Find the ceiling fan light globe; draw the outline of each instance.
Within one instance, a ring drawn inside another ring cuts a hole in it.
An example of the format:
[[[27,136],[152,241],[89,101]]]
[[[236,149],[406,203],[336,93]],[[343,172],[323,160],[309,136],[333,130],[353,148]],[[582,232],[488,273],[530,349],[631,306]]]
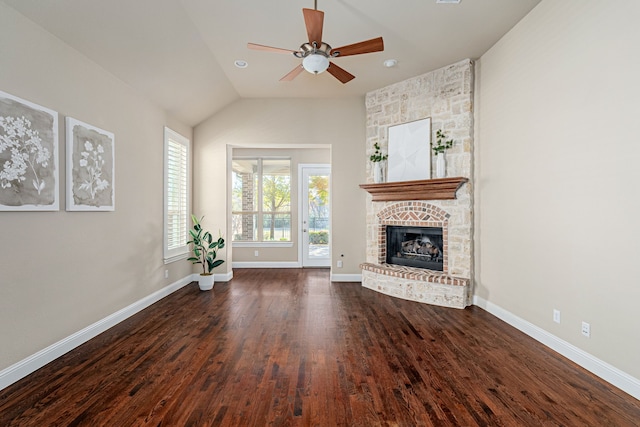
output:
[[[310,54],[305,57],[302,62],[303,68],[307,71],[313,74],[318,74],[326,71],[329,66],[329,60],[326,56],[319,54]]]

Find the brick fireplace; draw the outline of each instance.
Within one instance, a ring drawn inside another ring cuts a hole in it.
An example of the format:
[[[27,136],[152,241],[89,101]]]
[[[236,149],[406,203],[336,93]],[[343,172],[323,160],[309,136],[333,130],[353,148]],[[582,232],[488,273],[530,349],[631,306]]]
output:
[[[448,249],[447,245],[448,235],[448,219],[449,215],[441,209],[426,202],[416,201],[407,201],[389,205],[377,214],[378,230],[378,263],[383,264],[387,262],[387,226],[394,226],[441,228],[442,232],[443,245],[442,249],[443,253],[443,272],[447,273],[448,267]]]
[[[387,203],[377,212],[375,225],[376,235],[372,242],[375,254],[375,262],[362,263],[362,285],[366,287],[385,294],[415,301],[456,308],[463,308],[469,305],[469,278],[448,274],[451,267],[450,256],[459,259],[465,255],[459,253],[465,247],[460,245],[460,236],[455,236],[456,230],[451,237],[450,224],[451,214],[428,201],[403,201]],[[433,227],[442,228],[443,271],[439,271],[387,263],[387,236],[386,227],[398,225],[417,227]]]
[[[454,146],[446,152],[447,166],[447,178],[416,181],[373,184],[370,170],[368,183],[360,186],[369,192],[367,212],[367,247],[366,262],[362,264],[362,286],[392,296],[419,302],[455,308],[464,308],[471,303],[473,277],[472,256],[473,215],[472,182],[473,110],[473,63],[467,59],[438,70],[368,93],[366,97],[367,117],[367,154],[371,154],[376,142],[385,152],[388,145],[388,127],[430,117],[433,131],[441,129],[454,140]],[[415,227],[442,227],[442,271],[388,263],[386,251],[386,227],[396,225]]]

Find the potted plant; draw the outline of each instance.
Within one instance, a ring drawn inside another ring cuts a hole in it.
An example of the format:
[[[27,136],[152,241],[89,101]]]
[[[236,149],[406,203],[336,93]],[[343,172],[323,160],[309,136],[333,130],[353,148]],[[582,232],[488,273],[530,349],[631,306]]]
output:
[[[374,183],[380,183],[385,181],[385,175],[384,177],[385,167],[385,163],[388,157],[388,154],[383,154],[380,147],[377,141],[374,145],[375,152],[370,155],[370,161],[372,161],[374,165]]]
[[[189,230],[191,238],[187,243],[193,245],[192,250],[194,256],[187,258],[194,264],[202,264],[202,270],[199,279],[199,286],[201,290],[209,290],[213,288],[214,280],[214,276],[211,271],[216,267],[222,264],[224,260],[217,260],[217,251],[225,247],[225,241],[221,234],[216,241],[209,232],[204,230],[201,224],[203,217],[199,220],[196,216],[192,214],[193,228]]]
[[[436,132],[436,143],[431,143],[432,149],[436,155],[436,178],[444,178],[446,174],[446,165],[445,156],[446,150],[453,146],[453,139],[449,140],[446,140],[447,136],[441,129]]]

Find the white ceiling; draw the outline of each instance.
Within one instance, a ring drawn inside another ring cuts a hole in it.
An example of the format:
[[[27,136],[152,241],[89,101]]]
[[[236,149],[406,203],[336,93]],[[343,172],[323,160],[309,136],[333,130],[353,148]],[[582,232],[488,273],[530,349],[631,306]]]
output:
[[[195,125],[238,98],[280,97],[333,98],[361,96],[368,92],[447,65],[466,58],[476,59],[484,53],[536,5],[541,0],[463,0],[458,4],[436,4],[436,0],[319,0],[316,8],[325,12],[323,40],[335,48],[380,36],[384,38],[385,51],[333,59],[335,63],[357,77],[345,85],[326,72],[317,76],[304,72],[291,82],[279,82],[281,78],[301,62],[292,55],[250,50],[246,46],[248,42],[295,50],[307,40],[302,8],[315,8],[312,0],[1,0],[74,48],[188,124]],[[381,63],[390,57],[399,61],[395,68],[385,68]],[[236,58],[248,61],[249,68],[239,69],[233,65]]]

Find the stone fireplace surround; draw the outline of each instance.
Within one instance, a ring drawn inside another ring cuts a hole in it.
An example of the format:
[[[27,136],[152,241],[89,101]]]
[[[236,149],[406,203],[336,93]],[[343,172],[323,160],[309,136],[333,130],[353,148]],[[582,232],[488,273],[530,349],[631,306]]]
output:
[[[388,130],[390,126],[430,117],[433,131],[441,128],[455,143],[446,153],[446,178],[424,179],[422,183],[410,182],[373,183],[372,163],[368,161],[368,182],[360,186],[368,191],[367,204],[366,262],[362,266],[362,282],[364,286],[382,293],[410,300],[450,307],[463,308],[470,303],[473,280],[473,181],[473,90],[474,70],[473,61],[466,59],[447,66],[368,93],[365,98],[366,114],[366,139],[367,155],[372,154],[376,143],[385,152],[388,148]],[[381,232],[388,222],[401,220],[416,223],[442,223],[446,233],[447,259],[442,272],[388,265],[380,258]],[[435,156],[432,156],[431,170],[435,170]]]
[[[468,305],[469,297],[469,279],[449,275],[449,222],[450,214],[444,210],[426,201],[403,201],[389,204],[377,213],[377,263],[365,263],[361,264],[362,272],[362,286],[389,295],[414,301],[455,308],[463,308]],[[411,267],[386,264],[386,226],[399,225],[421,227],[443,227],[443,244],[444,268],[442,272]]]

